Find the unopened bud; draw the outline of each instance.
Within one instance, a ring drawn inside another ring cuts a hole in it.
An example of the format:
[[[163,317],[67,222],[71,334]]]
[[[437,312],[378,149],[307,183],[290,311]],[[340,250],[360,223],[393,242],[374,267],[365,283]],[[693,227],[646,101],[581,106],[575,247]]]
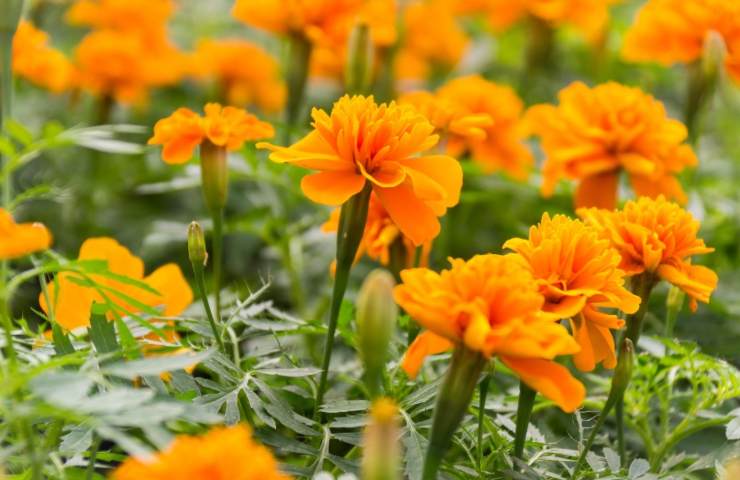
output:
[[[221,212],[226,204],[228,189],[228,175],[227,152],[226,147],[213,144],[210,140],[206,139],[200,144],[200,150],[202,189],[207,207],[212,214]]]
[[[398,313],[398,308],[393,298],[393,289],[395,282],[391,274],[384,270],[375,270],[368,275],[362,286],[357,299],[357,321],[359,353],[364,365],[366,382],[372,398],[379,394],[384,369],[387,358],[388,349],[395,326]]]
[[[706,81],[714,81],[721,70],[727,53],[727,48],[723,37],[716,31],[710,30],[706,35],[704,40],[702,58],[701,62],[702,66],[703,75]]]
[[[206,266],[208,255],[206,250],[206,246],[203,231],[199,223],[192,221],[188,228],[188,253],[190,262],[195,266]]]
[[[370,29],[367,23],[358,23],[351,32],[348,42],[348,55],[345,68],[345,86],[347,91],[351,94],[365,94],[369,91],[372,78],[373,66],[373,48]]]
[[[370,411],[370,419],[363,436],[363,444],[364,450],[362,462],[362,480],[395,480],[400,479],[400,463],[401,455],[399,442],[398,409],[395,403],[389,398],[380,398],[372,404]]]
[[[17,28],[23,8],[23,0],[0,0],[0,32],[9,33],[11,38]]]
[[[612,380],[612,390],[616,395],[621,396],[627,388],[631,379],[634,362],[634,346],[632,342],[629,338],[625,338],[620,349],[618,362]]]

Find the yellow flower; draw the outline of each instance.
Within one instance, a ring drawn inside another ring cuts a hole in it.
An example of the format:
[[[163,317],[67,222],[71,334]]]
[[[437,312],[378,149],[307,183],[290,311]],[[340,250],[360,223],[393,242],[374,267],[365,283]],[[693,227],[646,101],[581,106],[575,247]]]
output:
[[[484,79],[478,75],[471,75],[452,80],[438,89],[437,95],[441,98],[455,104],[468,117],[489,116],[493,123],[484,128],[485,136],[475,136],[452,135],[448,144],[448,153],[454,156],[459,156],[468,151],[473,159],[487,172],[492,172],[502,170],[515,179],[526,180],[534,163],[534,158],[523,142],[526,135],[522,122],[523,104],[511,87],[499,85]]]
[[[0,260],[6,260],[24,256],[39,251],[48,249],[52,241],[52,236],[46,227],[39,223],[29,223],[17,224],[7,210],[0,208]]]
[[[602,312],[600,308],[618,309],[629,314],[636,312],[640,304],[640,298],[624,288],[624,272],[619,267],[621,258],[618,252],[612,248],[607,240],[600,239],[596,230],[579,221],[559,214],[552,218],[545,212],[539,224],[530,228],[528,239],[514,238],[507,241],[503,246],[520,254],[528,265],[545,299],[543,310],[564,319],[570,319],[573,335],[582,349],[574,355],[574,363],[580,370],[591,371],[602,361],[605,368],[616,367],[616,358],[614,340],[610,330],[622,328],[625,322],[613,314]]]
[[[232,427],[216,428],[201,436],[178,435],[169,448],[148,459],[129,458],[118,467],[111,475],[111,480],[173,480],[177,479],[188,480],[290,480],[291,477],[280,472],[277,463],[270,450],[254,441],[249,427],[242,425]]]
[[[240,106],[255,105],[265,112],[278,112],[283,108],[286,98],[286,87],[280,75],[278,62],[264,50],[249,41],[238,39],[222,39],[218,40],[201,40],[198,44],[192,62],[193,73],[199,77],[211,78],[217,82],[222,96],[231,104]],[[243,60],[249,58],[249,63]]]
[[[216,103],[208,103],[204,108],[205,116],[201,116],[186,108],[180,108],[168,117],[160,120],[155,124],[153,137],[148,140],[149,145],[164,145],[162,155],[165,162],[171,164],[179,164],[187,162],[192,156],[195,148],[207,140],[216,146],[223,147],[229,150],[237,150],[247,141],[268,138],[274,136],[274,129],[269,123],[261,121],[255,116],[242,109],[230,106],[224,107]]]
[[[726,68],[736,81],[740,82],[740,2],[724,0],[649,0],[639,11],[634,23],[626,33],[622,53],[627,60],[643,62],[657,62],[665,65],[693,62],[701,57],[706,39],[713,33],[718,34],[724,42],[728,54],[725,59]]]
[[[597,229],[602,237],[608,239],[621,256],[621,268],[629,275],[635,275],[647,272],[667,281],[687,293],[691,299],[691,310],[697,309],[697,300],[707,303],[712,292],[716,287],[718,280],[717,274],[705,266],[691,265],[691,258],[695,255],[710,253],[715,250],[706,246],[703,240],[697,237],[699,222],[695,220],[689,212],[660,196],[656,199],[643,197],[635,201],[628,201],[622,210],[610,211],[593,208],[587,209],[580,209],[576,212],[588,224]]]
[[[586,393],[583,385],[572,376],[566,368],[553,361],[556,356],[573,354],[579,351],[579,346],[564,327],[553,320],[556,316],[542,312],[545,300],[539,291],[537,281],[517,255],[477,255],[470,260],[450,259],[451,268],[438,273],[424,268],[404,270],[401,274],[403,283],[395,288],[395,300],[418,323],[427,330],[416,338],[405,355],[402,366],[409,375],[415,376],[427,355],[454,348],[465,348],[480,353],[487,358],[496,356],[519,376],[522,381],[556,403],[565,411],[573,412],[582,402]]]
[[[162,316],[169,317],[179,315],[192,303],[193,294],[179,267],[175,263],[166,264],[145,277],[143,261],[114,239],[105,237],[86,239],[80,248],[78,260],[103,260],[107,262],[108,270],[115,274],[143,282],[159,293],[155,294],[137,286],[99,274],[90,274],[88,278],[104,288],[99,292],[95,287],[80,284],[78,274],[67,272],[60,273],[54,283],[49,284],[49,297],[54,300],[54,319],[63,327],[68,330],[89,326],[92,306],[95,302],[104,303],[103,294],[116,306],[117,315],[124,316],[141,312],[138,308],[129,304],[123,295],[151,307],[162,307]],[[48,313],[48,306],[45,298],[42,293],[39,297],[39,303],[43,311]]]
[[[401,79],[426,79],[435,69],[452,70],[461,61],[468,44],[468,38],[464,31],[453,14],[452,10],[444,0],[435,0],[425,1],[417,0],[410,3],[405,9],[403,15],[403,41],[395,63],[397,76]]]
[[[434,127],[412,107],[392,103],[377,105],[372,97],[345,96],[336,102],[330,115],[319,109],[312,110],[314,130],[290,147],[281,147],[263,143],[256,146],[273,150],[269,159],[279,163],[287,163],[319,171],[303,178],[301,184],[304,194],[315,202],[330,205],[340,205],[362,190],[368,181],[395,224],[417,246],[429,241],[439,233],[440,225],[437,217],[444,215],[447,209],[457,204],[462,183],[462,169],[454,158],[444,155],[431,155],[427,153],[438,141],[438,136],[433,134]]]
[[[59,93],[72,87],[75,79],[75,68],[63,53],[49,46],[49,37],[47,33],[37,29],[29,22],[21,21],[13,38],[12,57],[12,69],[15,74],[28,80],[33,83],[49,90],[54,93]]]
[[[536,105],[530,108],[525,120],[533,133],[541,137],[542,147],[546,156],[543,168],[544,181],[542,187],[543,194],[551,195],[558,181],[565,178],[579,181],[575,197],[576,206],[614,208],[617,202],[617,190],[620,172],[626,172],[637,196],[655,197],[662,194],[682,202],[686,202],[686,196],[676,177],[683,169],[697,164],[697,158],[689,145],[684,143],[687,137],[687,128],[679,121],[668,118],[663,104],[639,89],[611,82],[591,88],[580,82],[575,82],[559,92],[559,105]]]

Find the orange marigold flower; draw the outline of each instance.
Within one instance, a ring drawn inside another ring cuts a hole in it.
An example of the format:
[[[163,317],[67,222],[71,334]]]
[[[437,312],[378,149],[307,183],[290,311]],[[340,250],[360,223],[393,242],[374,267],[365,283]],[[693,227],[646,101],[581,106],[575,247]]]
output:
[[[163,160],[170,164],[183,164],[192,158],[193,150],[206,139],[215,145],[220,146],[232,151],[241,148],[244,142],[273,137],[275,129],[268,123],[260,120],[255,116],[242,109],[230,106],[224,107],[217,103],[209,103],[204,106],[205,116],[201,116],[186,108],[179,108],[170,116],[160,120],[155,124],[153,137],[149,139],[148,144],[153,145],[163,145]]]
[[[438,136],[433,134],[434,127],[411,106],[393,103],[377,105],[372,97],[355,96],[351,97],[345,95],[335,103],[331,115],[320,109],[312,109],[314,131],[290,147],[281,147],[263,143],[257,147],[273,149],[269,159],[279,163],[290,163],[302,167],[320,171],[303,177],[301,184],[304,194],[315,202],[330,205],[340,205],[362,190],[368,181],[393,221],[404,235],[418,246],[434,238],[441,229],[437,217],[444,215],[447,208],[457,205],[462,184],[462,170],[456,159],[445,155],[425,155],[438,141]]]
[[[49,46],[49,37],[47,33],[36,28],[30,23],[26,21],[21,21],[13,38],[12,57],[12,69],[15,74],[26,79],[35,84],[56,93],[69,89],[74,84],[75,71],[73,65],[62,52]]]
[[[508,28],[529,16],[533,16],[546,22],[555,27],[565,25],[573,27],[580,32],[588,41],[594,41],[600,38],[609,19],[609,6],[619,0],[488,0],[486,9],[489,21],[493,28],[500,31]]]
[[[107,262],[108,270],[115,274],[143,282],[157,292],[156,294],[131,284],[99,274],[88,274],[89,279],[105,289],[100,291],[94,287],[81,284],[78,274],[70,272],[59,273],[55,282],[49,285],[49,298],[54,299],[54,318],[63,327],[68,330],[89,326],[93,302],[104,303],[104,295],[116,306],[117,314],[121,316],[139,313],[140,309],[127,303],[126,297],[135,299],[140,303],[153,307],[161,307],[163,316],[170,317],[179,315],[192,303],[193,294],[179,267],[175,263],[166,264],[145,277],[143,261],[114,239],[106,237],[86,239],[79,250],[78,260],[102,260]],[[48,306],[43,294],[39,298],[39,303],[43,311],[48,313]]]
[[[356,255],[357,261],[365,254],[371,259],[387,267],[395,262],[403,268],[412,267],[414,261],[416,248],[412,241],[402,234],[374,192],[369,201],[367,218],[363,236]],[[339,227],[340,208],[333,210],[329,219],[321,228],[326,232],[337,232]],[[422,245],[421,265],[426,265],[431,246],[431,240]]]
[[[418,0],[407,5],[403,14],[403,44],[400,49],[396,61],[396,73],[399,78],[412,80],[428,78],[433,69],[451,70],[461,61],[468,44],[468,38],[455,17],[448,3],[443,0],[422,1]]]
[[[456,157],[467,151],[475,162],[479,164],[487,173],[502,170],[515,179],[526,180],[534,163],[534,158],[524,143],[526,134],[522,120],[524,105],[512,88],[488,81],[478,75],[471,75],[455,79],[440,87],[437,93],[440,98],[453,103],[469,118],[488,116],[493,122],[484,128],[484,136],[476,136],[452,135],[448,143],[448,153]]]
[[[245,425],[239,425],[232,427],[214,428],[204,435],[200,436],[179,435],[166,450],[158,453],[151,459],[128,458],[112,474],[112,480],[164,480],[181,479],[204,480],[290,480],[291,477],[279,471],[278,465],[271,451],[253,440],[250,428]]]
[[[528,385],[556,403],[565,411],[572,412],[581,404],[586,393],[583,385],[572,376],[566,368],[553,361],[556,356],[576,353],[580,348],[564,327],[553,320],[554,316],[542,312],[545,301],[533,276],[517,255],[477,255],[470,260],[450,259],[451,268],[438,273],[423,268],[401,271],[402,283],[394,289],[396,301],[426,330],[420,334],[407,351],[401,367],[410,375],[415,377],[425,356],[455,347],[468,349],[479,352],[488,358],[496,355]]]
[[[80,83],[82,87],[97,95],[110,95],[122,103],[141,103],[145,101],[150,88],[174,84],[179,80],[184,72],[184,56],[169,44],[154,46],[139,35],[131,33],[111,30],[101,30],[88,34],[76,48],[76,60],[79,71]]]
[[[640,304],[640,298],[625,289],[624,271],[619,268],[621,257],[608,241],[600,238],[597,231],[581,222],[562,215],[551,217],[545,212],[539,224],[530,228],[528,239],[514,238],[507,241],[503,246],[516,252],[524,258],[534,277],[545,300],[543,310],[564,319],[570,319],[573,335],[582,349],[573,356],[576,367],[584,371],[592,371],[599,362],[606,368],[614,368],[617,362],[613,337],[610,330],[622,328],[625,322],[613,314],[601,312],[600,307],[617,309],[630,314],[636,312]]]
[[[620,266],[628,275],[635,275],[647,272],[665,280],[686,292],[691,298],[691,309],[696,310],[698,300],[707,303],[718,282],[718,276],[707,267],[691,264],[691,256],[713,252],[697,235],[700,225],[688,212],[675,203],[667,201],[662,195],[655,199],[642,197],[636,201],[628,201],[622,210],[612,211],[596,209],[580,209],[576,212],[588,224],[596,228],[602,237],[607,238],[620,254],[622,259]]]
[[[546,157],[543,169],[544,182],[542,186],[543,195],[551,195],[558,181],[563,178],[579,181],[575,197],[576,206],[610,208],[616,207],[619,172],[626,171],[636,195],[655,197],[662,193],[683,203],[687,198],[675,175],[687,167],[697,165],[697,159],[691,147],[684,143],[687,137],[687,129],[680,121],[668,118],[663,104],[639,89],[611,82],[591,88],[580,82],[575,82],[559,92],[559,105],[537,105],[530,108],[525,119],[532,132],[540,137]]]
[[[52,235],[45,226],[39,223],[28,223],[16,224],[11,214],[6,210],[0,207],[0,260],[6,260],[24,256],[39,251],[48,249],[52,241]]]
[[[151,39],[163,38],[167,22],[174,12],[175,6],[173,0],[76,0],[66,14],[66,19],[70,24],[87,26],[99,29],[110,29],[125,32],[140,33]]]
[[[192,63],[193,72],[196,76],[211,78],[218,83],[221,96],[234,106],[256,105],[265,112],[278,112],[283,108],[286,98],[286,86],[281,78],[278,62],[262,48],[248,41],[239,39],[221,39],[219,40],[202,40],[198,42]],[[250,62],[243,62],[248,58]]]
[[[740,83],[740,3],[726,0],[649,0],[638,13],[633,25],[626,33],[622,53],[626,59],[639,62],[652,61],[667,65],[693,62],[701,57],[705,42],[711,33],[718,34],[724,42],[728,54],[725,59],[727,70]]]

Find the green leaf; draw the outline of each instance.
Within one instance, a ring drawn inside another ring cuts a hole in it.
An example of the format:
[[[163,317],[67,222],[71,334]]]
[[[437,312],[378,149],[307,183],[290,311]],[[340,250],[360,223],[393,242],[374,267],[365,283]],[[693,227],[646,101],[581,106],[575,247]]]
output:
[[[26,147],[33,143],[34,140],[33,135],[27,128],[20,123],[12,119],[8,119],[4,124],[4,130],[14,139],[19,143]]]
[[[165,372],[184,369],[200,363],[208,358],[212,355],[213,349],[198,353],[188,353],[176,355],[166,355],[117,363],[108,365],[103,369],[104,373],[111,375],[129,379],[135,379],[139,377],[159,375]]]
[[[52,325],[52,336],[55,352],[59,356],[75,353],[75,350],[68,336],[63,331],[61,327],[55,322]]]
[[[93,313],[90,320],[90,326],[88,329],[89,336],[97,352],[101,354],[113,353],[119,351],[119,348],[113,323],[107,320],[104,315],[97,314]]]
[[[736,417],[729,422],[726,428],[726,436],[728,440],[740,440],[740,417]]]
[[[643,459],[635,459],[630,465],[628,475],[630,479],[636,479],[648,472],[650,469],[650,465],[647,460]]]
[[[141,355],[139,344],[124,321],[120,318],[116,318],[115,322],[124,355],[128,359],[132,359],[139,358]]]

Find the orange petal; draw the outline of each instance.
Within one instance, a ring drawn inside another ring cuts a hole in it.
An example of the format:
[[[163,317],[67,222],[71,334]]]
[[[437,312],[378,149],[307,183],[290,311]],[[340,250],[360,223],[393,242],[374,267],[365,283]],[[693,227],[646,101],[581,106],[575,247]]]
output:
[[[202,136],[194,136],[192,137],[180,137],[166,143],[164,146],[162,153],[162,157],[165,162],[169,164],[182,164],[188,162],[193,157],[193,153],[196,147],[202,142]]]
[[[615,208],[617,202],[618,172],[611,171],[586,177],[579,184],[576,190],[575,197],[575,204],[577,208],[584,207],[596,207],[611,210]]]
[[[696,300],[700,301],[704,303],[708,303],[711,295],[718,283],[718,277],[716,273],[710,269],[706,267],[698,265],[689,265],[683,264],[678,268],[668,264],[661,264],[657,271],[659,276],[687,293],[691,298],[693,302],[690,304],[692,311],[696,311]]]
[[[302,190],[307,197],[313,201],[321,204],[332,205],[341,205],[354,195],[362,190],[366,180],[363,176],[355,174],[353,171],[326,171],[312,174],[303,177],[301,184]]]
[[[167,316],[176,316],[182,313],[193,301],[193,293],[179,266],[173,263],[170,263],[160,267],[150,274],[144,280],[147,284],[159,292],[160,294],[146,303],[152,306],[164,305],[163,315]]]
[[[421,180],[419,173],[423,175],[440,186],[445,193],[444,204],[447,207],[452,207],[458,203],[463,181],[463,176],[462,169],[459,162],[455,159],[449,156],[443,155],[434,155],[417,158],[403,160],[399,162],[406,167],[407,173],[412,179],[414,189],[416,190],[417,185]]]
[[[108,268],[111,272],[129,277],[135,279],[142,279],[144,275],[144,265],[142,260],[134,255],[125,247],[112,238],[106,237],[94,237],[84,241],[80,248],[79,257],[80,260],[104,260],[108,262]]]
[[[92,305],[96,297],[96,293],[93,289],[79,285],[69,280],[71,274],[63,273],[58,276],[56,281],[49,284],[49,297],[52,301],[56,300],[53,312],[53,317],[57,323],[67,330],[72,330],[81,327],[86,327],[90,325],[90,318]],[[45,313],[49,314],[48,305],[42,293],[39,297],[39,303],[42,309]],[[59,289],[57,293],[57,284]]]
[[[421,333],[417,336],[409,347],[402,361],[401,366],[410,378],[416,378],[424,360],[427,356],[445,352],[454,348],[454,344],[449,340],[434,333],[428,330]]]
[[[374,189],[380,200],[393,221],[405,236],[409,238],[417,246],[421,245],[437,236],[440,230],[440,224],[432,209],[415,195],[409,184],[405,183],[393,188],[378,188]]]
[[[576,410],[582,403],[585,397],[586,391],[582,383],[572,376],[567,368],[553,361],[534,358],[523,358],[501,357],[502,361],[519,376],[524,383],[555,403],[564,411],[570,413]]]

